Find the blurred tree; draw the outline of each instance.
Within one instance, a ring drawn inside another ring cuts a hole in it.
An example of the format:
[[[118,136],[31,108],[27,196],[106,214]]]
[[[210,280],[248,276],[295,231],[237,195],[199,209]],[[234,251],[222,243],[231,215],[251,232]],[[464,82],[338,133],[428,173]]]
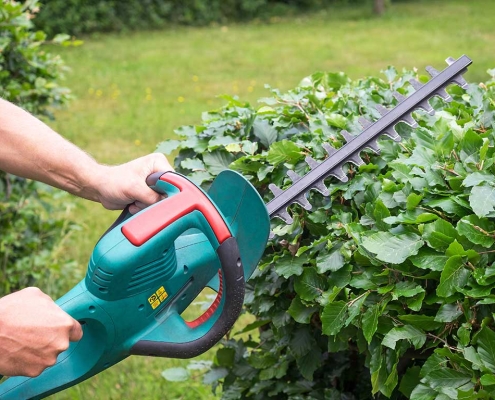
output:
[[[384,13],[385,9],[385,0],[374,0],[373,9],[374,14],[377,15],[381,15]]]

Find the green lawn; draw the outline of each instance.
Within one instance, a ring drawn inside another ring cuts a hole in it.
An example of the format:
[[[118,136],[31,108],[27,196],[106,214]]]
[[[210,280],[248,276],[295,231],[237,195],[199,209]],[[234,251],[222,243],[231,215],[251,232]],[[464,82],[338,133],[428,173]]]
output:
[[[489,0],[394,1],[394,5],[382,19],[373,18],[367,8],[334,8],[316,14],[287,19],[274,19],[268,24],[257,23],[199,28],[171,28],[166,30],[119,35],[103,35],[86,38],[83,47],[58,50],[71,69],[66,82],[76,97],[68,109],[56,113],[57,120],[50,125],[103,163],[120,163],[153,151],[157,143],[172,136],[177,127],[198,122],[202,112],[220,106],[223,102],[217,94],[234,94],[252,103],[268,94],[264,83],[284,90],[294,87],[303,77],[319,70],[347,72],[353,79],[372,74],[377,76],[388,65],[423,70],[427,64],[443,70],[445,57],[466,54],[475,61],[466,76],[469,80],[479,82],[487,79],[486,69],[495,67],[493,17],[495,13],[495,2]],[[213,399],[209,388],[201,385],[200,378],[184,383],[168,383],[159,375],[164,368],[188,363],[183,361],[133,357],[88,381],[51,398],[56,399]],[[118,214],[84,201],[78,201],[73,216],[84,228],[74,236],[71,256],[77,259],[83,269],[97,240]]]

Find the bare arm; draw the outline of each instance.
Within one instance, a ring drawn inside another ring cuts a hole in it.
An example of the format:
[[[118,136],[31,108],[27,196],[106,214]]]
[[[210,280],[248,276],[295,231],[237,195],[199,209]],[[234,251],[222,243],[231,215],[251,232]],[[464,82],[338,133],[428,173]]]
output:
[[[129,210],[132,214],[162,198],[147,186],[145,182],[147,176],[154,172],[172,170],[171,166],[162,154],[151,154],[118,166],[103,166],[79,148],[63,138],[42,122],[18,107],[6,101],[0,99],[0,170],[46,183],[87,199],[99,202],[108,209],[121,209],[131,203]],[[54,364],[58,354],[66,349],[71,341],[78,341],[82,336],[82,329],[78,322],[61,310],[51,299],[36,288],[28,288],[0,298],[0,375],[14,375],[37,376],[47,367]]]
[[[167,171],[173,169],[162,154],[152,154],[118,166],[107,166],[99,164],[85,152],[59,135],[41,121],[20,108],[0,98],[0,169],[13,174],[43,182],[89,200],[100,202],[108,209],[121,209],[132,202],[131,213],[136,211],[159,200],[159,196],[146,186],[145,179],[151,173],[162,170]]]

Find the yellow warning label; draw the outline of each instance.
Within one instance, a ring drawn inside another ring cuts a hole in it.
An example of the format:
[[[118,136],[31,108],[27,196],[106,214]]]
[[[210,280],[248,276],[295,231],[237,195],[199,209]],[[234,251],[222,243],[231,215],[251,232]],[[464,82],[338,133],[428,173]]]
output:
[[[153,309],[156,309],[168,296],[168,295],[163,286],[162,286],[153,294],[148,298],[148,301]]]

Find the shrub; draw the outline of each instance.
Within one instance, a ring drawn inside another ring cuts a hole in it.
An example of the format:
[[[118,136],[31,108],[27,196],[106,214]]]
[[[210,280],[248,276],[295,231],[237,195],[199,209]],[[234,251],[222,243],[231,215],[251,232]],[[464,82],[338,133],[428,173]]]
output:
[[[264,18],[294,11],[300,12],[310,9],[320,8],[339,1],[325,0],[296,0],[292,1],[274,0],[216,0],[212,1],[196,0],[129,0],[122,2],[111,0],[43,0],[44,6],[35,22],[37,26],[49,33],[67,32],[74,35],[96,32],[149,29],[156,29],[172,24],[202,25],[250,20],[256,18]],[[355,2],[361,2],[365,0],[345,0]]]
[[[74,265],[58,253],[60,242],[74,226],[59,216],[53,206],[41,200],[46,196],[47,190],[45,186],[0,172],[0,296],[28,285],[39,284],[48,292],[55,294],[73,274],[65,274],[65,269],[69,270]],[[51,54],[43,47],[47,36],[42,32],[32,30],[32,19],[38,7],[37,1],[29,1],[23,4],[13,1],[0,2],[0,96],[24,108],[37,116],[52,116],[49,107],[66,104],[69,98],[69,90],[59,86],[57,82],[62,78],[65,67],[60,57]],[[67,35],[58,35],[52,42],[67,44]]]
[[[348,183],[326,180],[331,194],[328,198],[312,190],[309,194],[313,212],[292,205],[293,225],[272,220],[275,239],[269,242],[258,269],[248,282],[245,307],[257,320],[226,340],[217,351],[213,368],[204,376],[207,382],[223,386],[223,399],[367,399],[371,398],[452,399],[486,399],[495,397],[495,318],[495,245],[495,201],[494,154],[495,70],[491,70],[492,79],[485,84],[470,84],[466,91],[450,86],[451,104],[434,97],[430,102],[437,112],[433,117],[419,110],[413,113],[420,126],[415,130],[401,122],[396,128],[403,139],[400,144],[387,139],[380,141],[381,155],[362,154],[367,163],[359,168],[347,165]],[[309,169],[303,159],[308,155],[321,160],[327,156],[321,145],[329,142],[338,148],[345,142],[339,133],[344,128],[356,135],[361,129],[356,119],[361,116],[377,120],[376,103],[391,108],[396,102],[391,92],[412,93],[409,78],[428,79],[408,70],[400,73],[391,67],[384,71],[386,79],[369,78],[352,81],[342,73],[317,73],[303,80],[299,86],[285,94],[274,90],[258,109],[231,97],[224,108],[204,114],[201,125],[179,128],[176,133],[184,140],[163,142],[157,150],[167,152],[178,149],[175,168],[205,186],[223,169],[231,168],[244,174],[267,201],[272,197],[266,186],[272,182],[281,187],[288,187],[287,169],[303,174]]]

